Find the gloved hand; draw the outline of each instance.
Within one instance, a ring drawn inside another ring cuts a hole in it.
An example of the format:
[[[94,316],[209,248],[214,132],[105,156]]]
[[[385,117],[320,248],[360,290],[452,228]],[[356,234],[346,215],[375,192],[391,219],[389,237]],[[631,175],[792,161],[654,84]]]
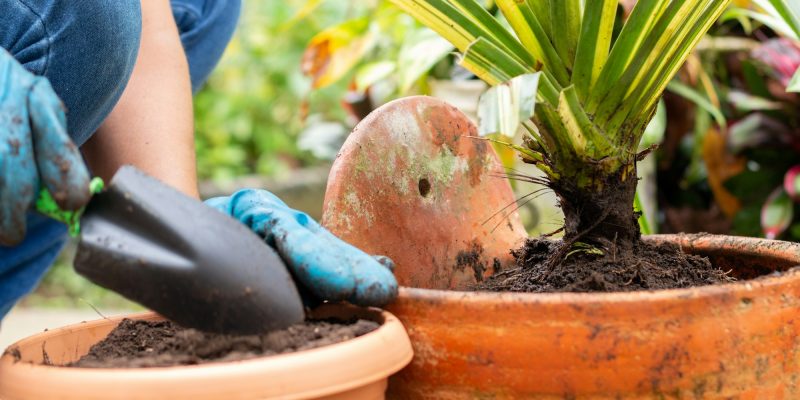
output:
[[[76,210],[84,206],[89,200],[89,175],[78,150],[67,134],[64,108],[46,78],[32,75],[6,51],[0,47],[0,245],[13,245],[22,241],[26,232],[26,216],[36,198],[41,184],[48,189],[60,207],[65,210]]]
[[[393,265],[387,257],[373,257],[334,236],[306,214],[292,209],[269,191],[245,189],[237,192],[229,197],[220,197],[207,200],[207,204],[239,220],[264,239],[277,251],[287,265],[298,284],[298,288],[311,293],[317,300],[346,301],[363,306],[381,306],[389,303],[397,296],[398,284],[392,273]]]

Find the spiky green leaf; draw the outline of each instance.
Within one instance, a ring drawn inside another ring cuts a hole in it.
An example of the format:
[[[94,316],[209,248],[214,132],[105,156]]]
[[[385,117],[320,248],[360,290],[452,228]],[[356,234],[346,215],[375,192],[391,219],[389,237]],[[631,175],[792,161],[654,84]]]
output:
[[[585,100],[597,80],[606,62],[610,49],[618,0],[593,0],[586,2],[573,72],[572,82],[576,87],[579,98]]]
[[[552,35],[552,40],[557,53],[567,68],[573,68],[573,64],[575,59],[580,34],[582,17],[580,0],[559,0],[552,3],[550,9],[550,19],[553,25],[559,27],[558,34]]]
[[[535,59],[540,60],[544,69],[550,72],[560,86],[567,85],[569,81],[569,76],[563,61],[560,57],[541,23],[542,19],[547,19],[550,15],[537,15],[531,7],[531,1],[505,0],[497,0],[497,5],[522,42]]]

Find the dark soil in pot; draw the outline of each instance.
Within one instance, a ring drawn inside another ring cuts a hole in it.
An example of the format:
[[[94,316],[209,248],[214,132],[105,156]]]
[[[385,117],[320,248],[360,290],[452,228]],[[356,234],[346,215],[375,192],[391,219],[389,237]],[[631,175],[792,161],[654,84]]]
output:
[[[94,345],[86,355],[68,367],[101,368],[136,368],[202,364],[211,362],[234,361],[311,349],[346,341],[373,331],[379,327],[378,323],[362,319],[350,321],[312,320],[280,330],[260,335],[250,335],[242,336],[207,333],[181,327],[169,321],[149,321],[125,319],[104,339]]]
[[[633,248],[617,251],[613,244],[601,254],[595,254],[591,250],[573,246],[569,253],[563,254],[561,249],[566,248],[561,241],[539,238],[530,238],[521,249],[511,251],[517,262],[516,267],[499,271],[474,287],[475,290],[529,292],[609,292],[682,288],[736,281],[729,273],[712,265],[708,258],[684,253],[678,246],[671,244],[652,245],[638,240]],[[554,257],[565,257],[561,263],[552,263]]]

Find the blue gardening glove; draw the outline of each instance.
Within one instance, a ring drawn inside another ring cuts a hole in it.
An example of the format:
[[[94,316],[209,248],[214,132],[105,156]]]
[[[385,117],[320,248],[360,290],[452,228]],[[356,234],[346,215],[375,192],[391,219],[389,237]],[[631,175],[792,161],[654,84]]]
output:
[[[31,210],[41,184],[48,190],[63,210],[75,210],[84,206],[89,200],[89,175],[77,148],[71,141],[66,131],[65,113],[62,104],[46,78],[32,75],[6,51],[0,47],[0,245],[17,245],[25,236],[27,211]]]
[[[245,189],[237,192],[229,197],[220,197],[207,200],[207,204],[239,220],[264,239],[278,252],[291,271],[300,289],[311,293],[317,300],[346,301],[363,306],[384,306],[397,297],[398,285],[392,273],[393,264],[387,257],[373,257],[334,236],[306,214],[292,209],[269,191]]]

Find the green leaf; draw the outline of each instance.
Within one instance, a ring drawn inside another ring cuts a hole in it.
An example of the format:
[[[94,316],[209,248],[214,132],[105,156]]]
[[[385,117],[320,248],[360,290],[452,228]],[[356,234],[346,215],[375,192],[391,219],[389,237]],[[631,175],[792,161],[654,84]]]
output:
[[[499,42],[492,33],[484,30],[470,18],[465,15],[446,0],[390,0],[396,5],[410,15],[445,38],[461,51],[466,51],[467,47],[479,37],[484,37],[486,41]]]
[[[786,23],[792,30],[795,33],[796,37],[800,37],[800,4],[795,0],[770,0],[771,3],[778,15],[780,15]]]
[[[572,82],[575,86],[579,98],[585,100],[597,80],[605,64],[610,50],[618,0],[593,0],[586,2],[573,72]]]
[[[751,35],[754,28],[752,21],[743,11],[749,11],[739,7],[730,7],[723,13],[719,20],[720,23],[728,22],[732,20],[736,20],[742,27],[746,35]]]
[[[407,36],[398,56],[397,62],[397,66],[399,77],[399,89],[400,93],[406,93],[415,83],[419,78],[425,74],[438,62],[444,58],[454,50],[454,46],[430,29],[424,28],[413,32],[411,35]]]
[[[563,61],[552,44],[541,22],[549,17],[549,14],[537,15],[531,7],[529,1],[505,0],[497,0],[498,6],[534,59],[540,60],[544,69],[550,72],[560,85],[566,85],[569,81],[568,73]]]
[[[622,75],[635,55],[637,51],[660,16],[666,8],[668,2],[655,0],[640,0],[635,5],[627,22],[623,28],[612,49],[607,62],[602,71],[597,84],[596,93],[591,100],[588,106],[590,113],[594,111],[599,101],[603,99],[613,85]]]
[[[598,160],[612,153],[612,144],[605,135],[591,120],[584,110],[578,98],[577,91],[574,86],[570,86],[561,93],[557,110],[562,122],[565,126],[570,137],[573,148],[576,154],[581,155],[587,154],[591,157]]]
[[[648,235],[656,233],[651,226],[650,222],[647,217],[641,200],[639,191],[637,190],[635,194],[634,201],[634,209],[642,213],[641,214],[638,220],[640,228],[641,234]]]
[[[518,76],[506,82],[492,87],[480,97],[478,108],[479,132],[481,136],[498,133],[510,138],[514,137],[521,123],[533,117],[535,108],[536,99],[541,73],[537,72]]]
[[[560,2],[564,0],[520,0],[527,2],[530,8],[536,16],[549,16],[549,11],[551,8],[553,2]],[[540,21],[544,30],[548,35],[548,36],[553,37],[554,33],[553,25],[551,21],[546,17],[541,17]]]
[[[800,69],[798,69],[795,73],[793,77],[787,87],[787,91],[790,92],[800,93]]]
[[[614,84],[610,92],[602,101],[595,116],[598,123],[604,124],[610,120],[607,130],[616,131],[624,124],[635,125],[636,120],[649,115],[669,82],[677,72],[696,44],[710,27],[730,0],[673,0],[669,5],[637,50],[636,54],[623,74]]]
[[[62,223],[66,224],[68,228],[68,232],[71,237],[77,237],[80,232],[80,219],[86,209],[84,207],[74,211],[70,210],[64,210],[60,208],[52,195],[46,188],[41,188],[35,203],[36,210],[40,213]],[[104,189],[104,181],[98,177],[94,177],[89,184],[89,191],[91,195],[99,193]]]
[[[790,225],[793,219],[793,205],[791,199],[782,187],[778,187],[769,197],[762,208],[761,215],[761,222],[762,230],[768,239],[775,239]]]
[[[779,110],[783,108],[782,103],[757,96],[742,91],[732,90],[728,94],[728,101],[739,111],[746,112],[772,110]]]
[[[558,55],[564,63],[567,68],[572,68],[575,58],[580,34],[582,17],[580,0],[557,0],[551,3],[550,10],[550,19],[553,25],[560,27],[557,35],[552,35],[552,40]]]
[[[493,134],[489,136],[479,138],[499,145],[508,147],[522,154],[523,158],[533,161],[542,161],[542,155],[528,148],[511,143],[507,141],[495,138]]]
[[[735,14],[740,14],[759,22],[767,26],[771,29],[783,36],[796,40],[800,40],[800,36],[771,3],[772,0],[752,0],[762,11],[757,11],[741,8],[735,8],[731,10]]]
[[[503,50],[486,40],[480,38],[470,45],[460,61],[461,65],[489,84],[494,85],[505,82],[514,77],[524,74],[536,72],[532,68],[524,66],[511,57]],[[541,80],[538,94],[545,101],[555,104],[557,103],[558,93],[545,74]]]
[[[683,97],[691,101],[711,115],[720,127],[725,128],[727,127],[727,121],[724,115],[720,109],[712,104],[711,103],[706,96],[698,92],[694,89],[676,80],[671,81],[667,87],[670,91]]]
[[[581,253],[597,255],[601,256],[605,253],[599,248],[591,245],[587,243],[581,242],[576,242],[571,246],[572,250],[565,255],[565,259],[570,257],[571,255]]]
[[[667,62],[660,65],[652,73],[655,78],[650,80],[649,84],[643,87],[638,97],[632,108],[635,112],[631,116],[647,114],[661,96],[669,83],[674,77],[692,51],[725,9],[729,0],[722,0],[711,3],[700,13],[700,17],[687,29],[679,42],[664,55]]]
[[[469,45],[460,61],[461,66],[472,72],[477,76],[489,84],[494,85],[507,81],[516,76],[532,72],[532,70],[520,63],[505,51],[489,41],[481,37],[477,39]]]
[[[533,65],[533,57],[515,37],[493,16],[479,3],[474,0],[450,0],[456,7],[462,11],[477,24],[482,27],[483,31],[496,39],[498,45],[506,49],[520,61],[529,65]]]
[[[356,90],[362,93],[374,84],[385,79],[393,73],[395,72],[397,63],[390,61],[377,61],[360,66],[357,71],[355,77]]]
[[[659,101],[656,112],[653,118],[647,126],[638,147],[638,151],[642,151],[654,145],[659,144],[663,141],[663,138],[666,131],[667,123],[667,115],[666,108],[663,101]]]

